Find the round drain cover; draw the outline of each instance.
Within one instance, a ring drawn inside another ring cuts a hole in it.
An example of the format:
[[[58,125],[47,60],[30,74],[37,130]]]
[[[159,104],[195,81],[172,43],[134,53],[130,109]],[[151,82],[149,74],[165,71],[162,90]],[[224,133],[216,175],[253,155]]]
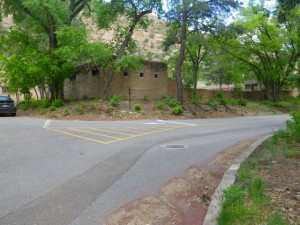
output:
[[[174,149],[172,150],[180,149],[184,149],[188,147],[187,145],[175,144],[170,144],[168,145],[163,145],[162,147],[166,149]]]

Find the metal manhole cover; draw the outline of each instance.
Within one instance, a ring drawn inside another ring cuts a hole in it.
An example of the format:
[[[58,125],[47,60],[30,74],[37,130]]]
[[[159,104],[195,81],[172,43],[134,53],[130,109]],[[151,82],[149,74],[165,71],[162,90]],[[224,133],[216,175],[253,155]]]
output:
[[[176,144],[171,144],[167,145],[163,145],[162,147],[166,149],[172,150],[181,149],[185,149],[189,146],[186,145]]]

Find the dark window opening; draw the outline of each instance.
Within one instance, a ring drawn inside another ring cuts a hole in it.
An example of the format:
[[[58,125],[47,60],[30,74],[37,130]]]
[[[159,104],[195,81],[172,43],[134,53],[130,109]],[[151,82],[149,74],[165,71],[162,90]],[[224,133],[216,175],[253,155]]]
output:
[[[140,73],[140,77],[144,77],[144,73]]]
[[[158,74],[154,74],[154,78],[158,78]]]
[[[126,70],[124,73],[124,76],[129,76],[129,74]]]
[[[100,72],[98,68],[93,68],[92,71],[92,76],[98,76]]]

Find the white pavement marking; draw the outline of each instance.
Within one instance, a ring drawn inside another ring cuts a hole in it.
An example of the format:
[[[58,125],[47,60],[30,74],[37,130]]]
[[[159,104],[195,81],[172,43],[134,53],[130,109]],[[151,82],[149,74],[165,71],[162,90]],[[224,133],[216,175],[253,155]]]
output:
[[[180,124],[190,126],[196,126],[196,124],[192,124],[179,122],[170,121],[160,120],[156,120],[160,122],[167,123]]]
[[[166,124],[161,122],[162,123],[149,122],[151,123],[143,123],[146,125],[161,125]]]
[[[43,128],[46,128],[50,126],[51,122],[51,120],[46,120],[45,124],[44,124]]]

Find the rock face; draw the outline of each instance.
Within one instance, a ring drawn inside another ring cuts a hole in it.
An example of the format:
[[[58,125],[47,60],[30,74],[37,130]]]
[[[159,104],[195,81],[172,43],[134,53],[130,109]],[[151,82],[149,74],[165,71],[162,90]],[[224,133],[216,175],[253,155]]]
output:
[[[157,18],[153,15],[148,15],[151,23],[147,30],[137,27],[134,32],[132,38],[136,43],[137,47],[136,54],[144,56],[147,60],[154,61],[162,61],[168,57],[168,53],[164,52],[162,45],[167,28],[166,22]],[[98,29],[96,22],[92,18],[88,17],[82,17],[81,19],[86,26],[88,31],[88,38],[90,42],[103,42],[108,43],[112,42],[115,36],[114,28],[116,27],[116,24],[127,24],[126,19],[122,18],[117,21],[115,25],[112,25],[111,29],[103,30]],[[12,18],[12,16],[6,16],[0,24],[0,30],[2,29],[6,30],[10,28],[14,25]]]
[[[147,60],[154,61],[162,61],[168,57],[168,54],[164,52],[162,45],[167,28],[166,21],[160,20],[153,15],[149,15],[149,20],[150,18],[151,23],[147,30],[137,27],[134,32],[132,38],[135,42],[137,46],[136,54],[143,55]],[[92,18],[81,18],[86,25],[88,30],[88,35],[89,41],[94,42],[99,42],[97,41],[109,43],[113,41],[115,34],[114,29],[117,25],[113,25],[111,29],[107,30],[99,30],[96,24]],[[115,23],[118,24],[127,24],[126,19],[122,18]]]

